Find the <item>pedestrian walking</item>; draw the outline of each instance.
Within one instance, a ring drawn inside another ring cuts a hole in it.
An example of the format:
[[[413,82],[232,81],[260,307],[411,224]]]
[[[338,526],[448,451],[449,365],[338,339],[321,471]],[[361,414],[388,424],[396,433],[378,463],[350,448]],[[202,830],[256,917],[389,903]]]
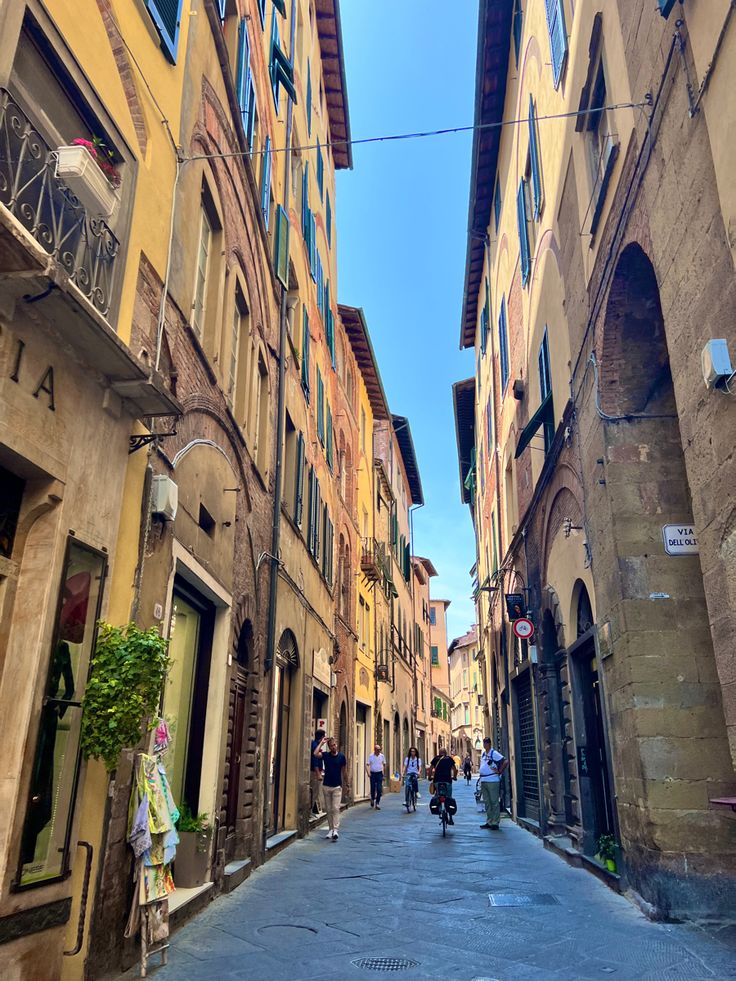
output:
[[[335,841],[339,839],[340,809],[342,800],[343,788],[348,789],[348,785],[345,775],[345,769],[347,762],[345,755],[338,750],[337,740],[332,736],[327,742],[327,751],[322,757],[324,767],[323,788],[329,830],[325,838]]]
[[[463,766],[463,772],[466,779],[466,785],[469,785],[471,781],[472,771],[472,760],[469,753],[464,757]]]
[[[369,774],[370,784],[371,808],[380,809],[380,803],[382,795],[382,789],[385,770],[385,758],[380,744],[374,745],[374,752],[370,754],[366,766]]]
[[[502,774],[508,766],[508,762],[503,755],[493,748],[491,739],[487,736],[483,742],[484,749],[481,755],[480,768],[480,781],[481,795],[486,811],[486,822],[479,827],[486,829],[499,830],[500,814],[500,782]]]
[[[323,811],[322,800],[323,765],[323,754],[327,748],[324,729],[317,729],[311,744],[310,773],[310,785],[311,807],[312,814],[316,815]]]

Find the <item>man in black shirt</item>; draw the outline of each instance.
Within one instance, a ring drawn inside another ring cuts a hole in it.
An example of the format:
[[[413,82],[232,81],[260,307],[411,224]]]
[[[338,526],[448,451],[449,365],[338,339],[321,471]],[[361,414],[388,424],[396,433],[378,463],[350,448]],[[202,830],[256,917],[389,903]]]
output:
[[[337,741],[331,737],[328,741],[328,752],[323,754],[322,758],[324,767],[323,793],[325,801],[329,830],[325,838],[335,841],[339,839],[340,808],[342,797],[343,787],[347,787],[347,782],[345,776],[346,758],[343,753],[338,752]]]
[[[434,782],[436,787],[438,783],[442,782],[447,784],[451,797],[452,795],[452,780],[457,778],[457,768],[453,759],[447,753],[446,749],[440,748],[438,755],[430,762],[430,777]],[[450,814],[448,824],[455,824],[451,814]]]

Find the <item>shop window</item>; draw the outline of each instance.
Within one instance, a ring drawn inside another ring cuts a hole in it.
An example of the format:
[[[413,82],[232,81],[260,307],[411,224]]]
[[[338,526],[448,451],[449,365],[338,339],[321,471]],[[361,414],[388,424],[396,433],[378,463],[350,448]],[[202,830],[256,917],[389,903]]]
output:
[[[105,555],[71,538],[66,551],[53,636],[51,657],[30,779],[31,783],[21,839],[20,867],[17,882],[19,888],[40,885],[65,875],[69,868],[71,826],[74,811],[80,758],[81,702],[86,684],[95,639],[106,568]]]

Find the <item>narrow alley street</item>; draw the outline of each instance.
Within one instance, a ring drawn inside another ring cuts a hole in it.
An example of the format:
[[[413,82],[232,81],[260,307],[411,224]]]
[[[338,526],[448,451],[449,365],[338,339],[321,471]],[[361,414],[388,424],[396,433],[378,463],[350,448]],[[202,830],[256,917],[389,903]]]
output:
[[[568,866],[507,818],[498,833],[482,831],[472,791],[463,781],[457,786],[458,814],[444,841],[436,819],[429,813],[427,785],[423,781],[417,814],[406,815],[397,794],[385,796],[380,813],[363,803],[344,813],[339,842],[324,841],[325,829],[319,829],[258,870],[234,894],[220,898],[172,937],[168,967],[150,970],[150,976],[163,981],[202,981],[206,979],[255,978],[267,981],[369,977],[376,972],[400,972],[403,978],[450,978],[470,981],[601,978],[606,976],[639,981],[721,979],[736,977],[735,950],[693,927],[649,922],[634,906],[586,872]],[[137,965],[123,977],[138,978]]]

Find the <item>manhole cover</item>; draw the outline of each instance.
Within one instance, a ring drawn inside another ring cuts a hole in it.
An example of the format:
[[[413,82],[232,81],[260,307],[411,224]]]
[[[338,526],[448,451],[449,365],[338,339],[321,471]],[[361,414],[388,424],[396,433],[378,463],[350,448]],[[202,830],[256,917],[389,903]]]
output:
[[[374,958],[361,958],[350,962],[355,966],[361,969],[382,972],[396,972],[406,970],[410,968],[418,966],[419,962],[406,958],[382,957],[376,957]]]
[[[305,933],[317,934],[317,930],[310,927],[291,924],[275,924],[259,927],[255,932],[267,938],[270,943],[277,944],[285,943],[286,944],[299,943],[303,941]]]
[[[559,905],[557,898],[550,894],[500,894],[489,894],[490,905],[496,907],[515,907]]]

